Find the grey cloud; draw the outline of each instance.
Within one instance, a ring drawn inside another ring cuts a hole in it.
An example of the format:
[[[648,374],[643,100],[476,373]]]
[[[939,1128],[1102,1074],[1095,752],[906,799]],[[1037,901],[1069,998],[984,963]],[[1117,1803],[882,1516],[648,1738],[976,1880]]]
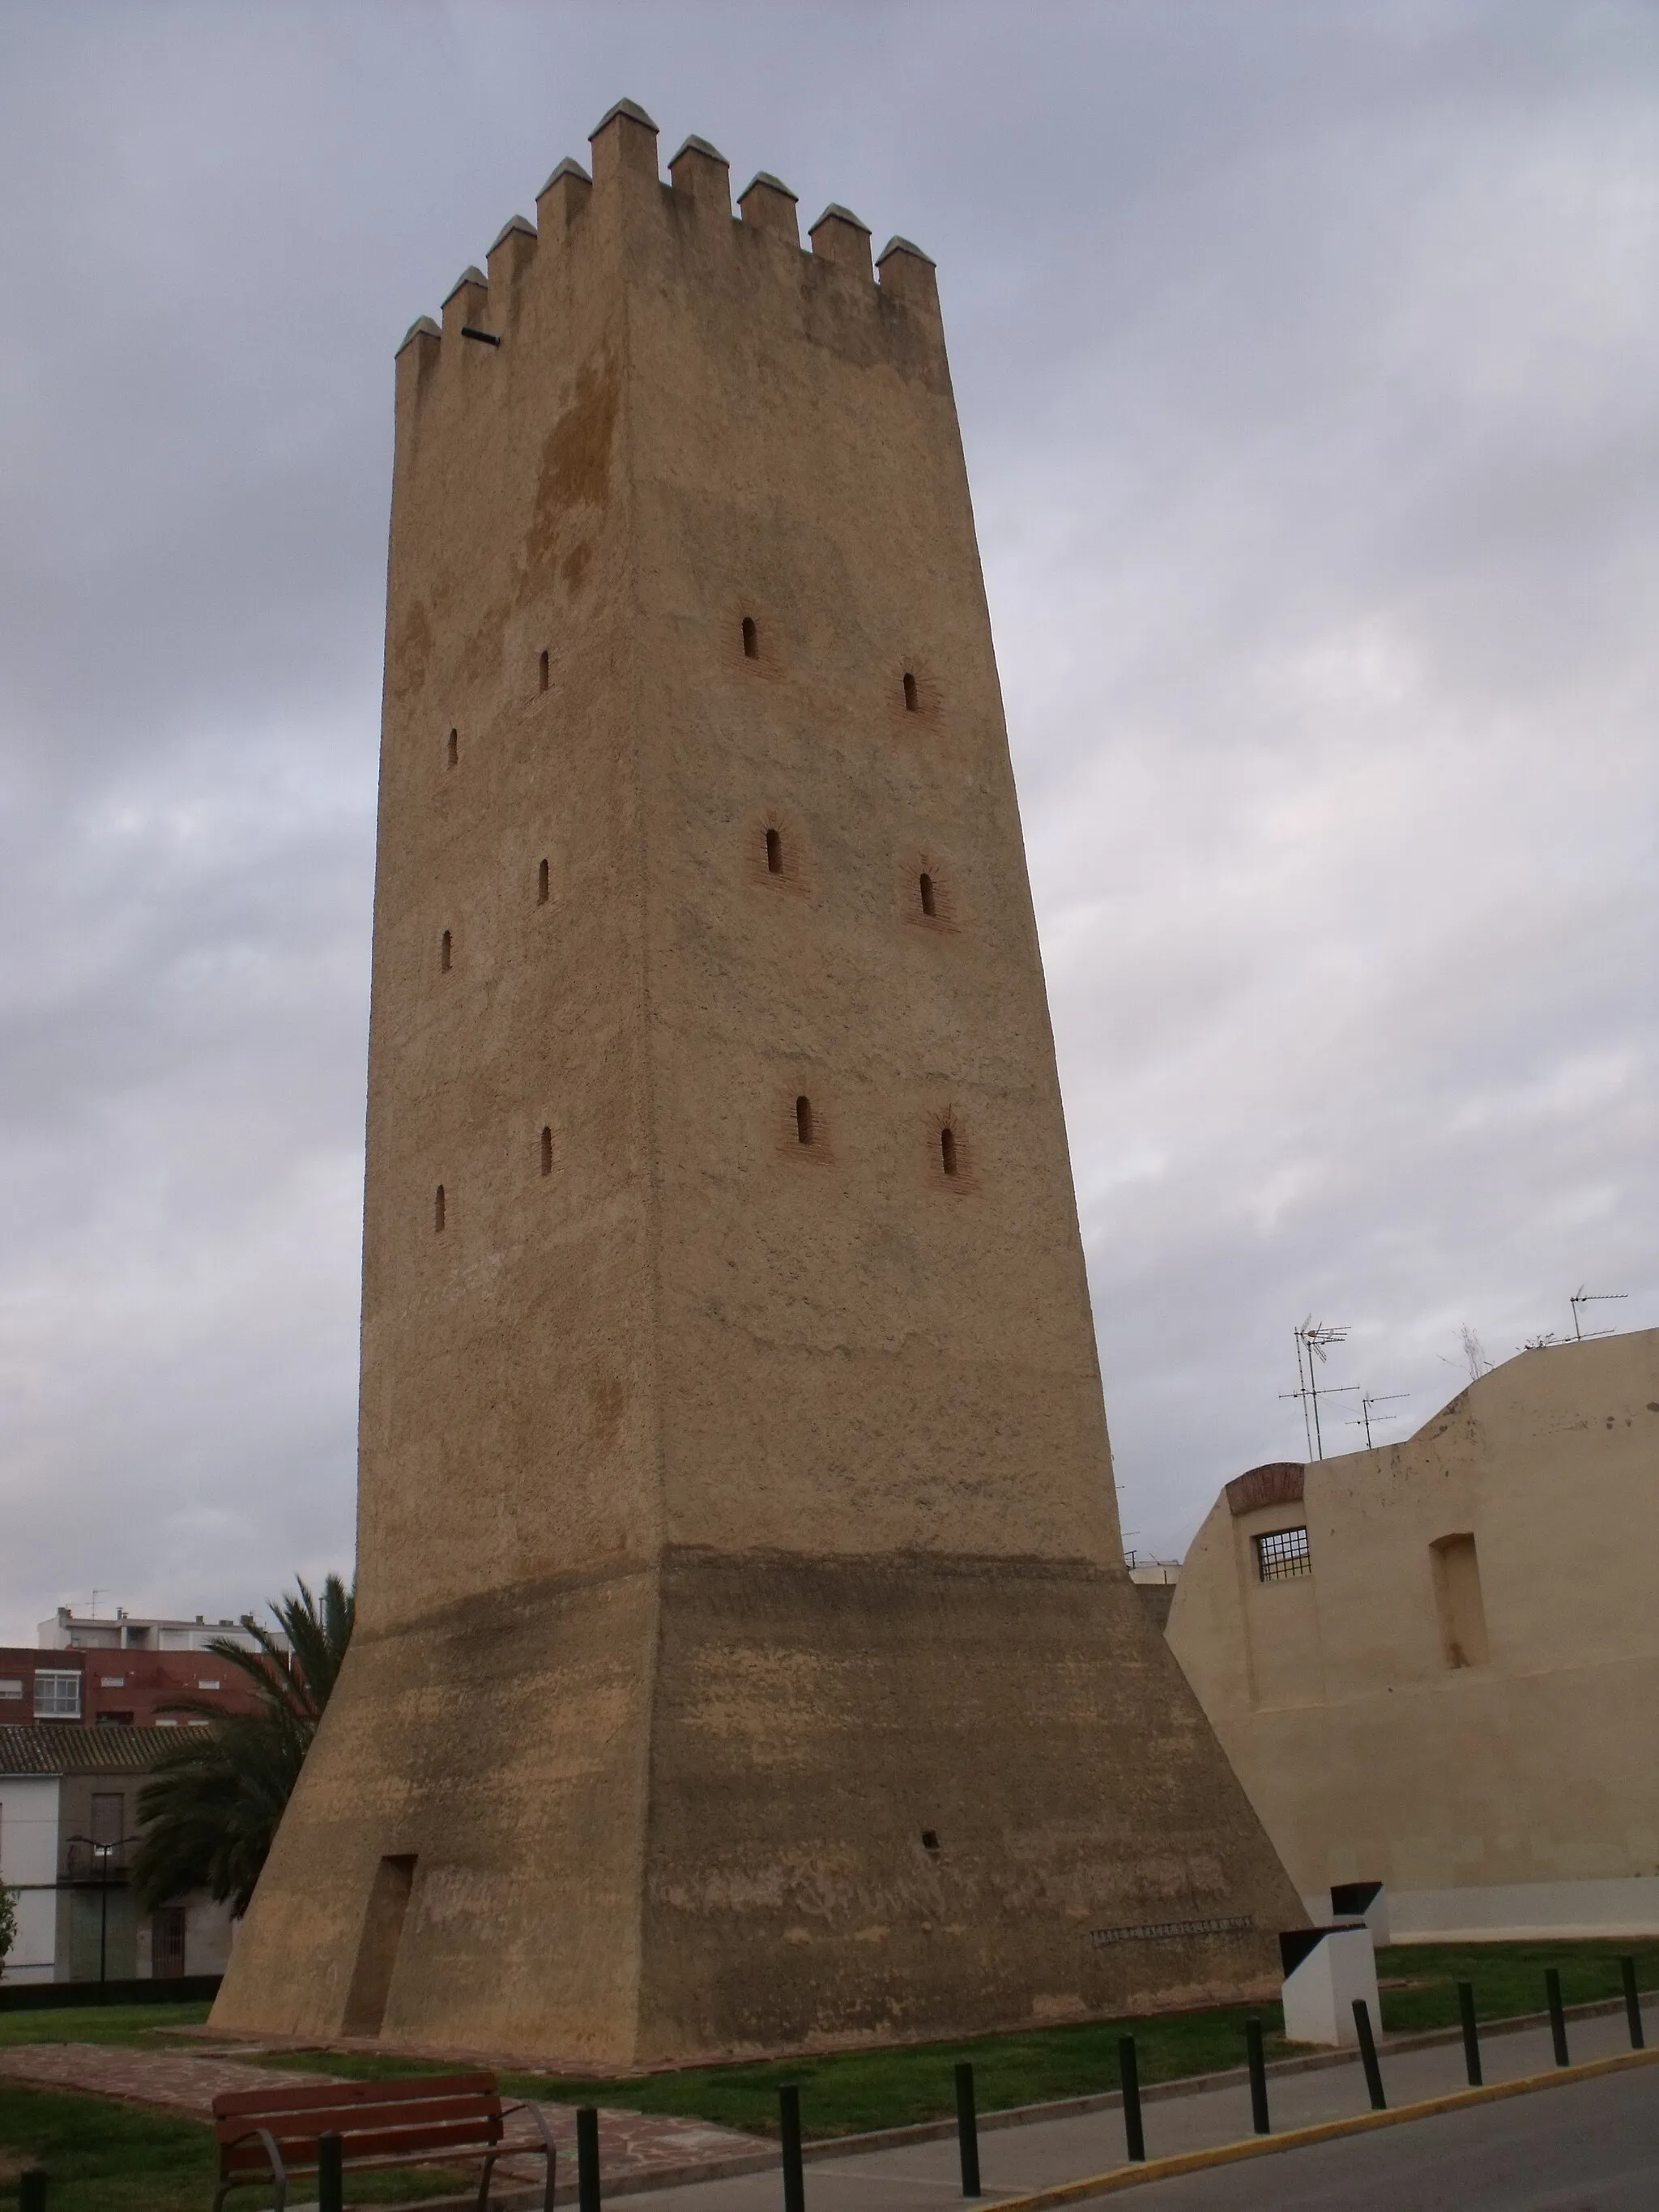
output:
[[[1464,1319],[1498,1352],[1552,1326],[1579,1279],[1632,1292],[1621,1320],[1655,1322],[1655,770],[1659,25],[1644,7],[1589,4],[973,6],[171,6],[0,7],[0,601],[4,1250],[0,1252],[0,1634],[96,1584],[129,1602],[220,1611],[349,1557],[363,1041],[392,348],[624,89],[660,121],[788,177],[809,216],[833,198],[937,254],[1024,799],[1127,1528],[1174,1550],[1227,1474],[1300,1447],[1287,1333],[1310,1307],[1354,1325],[1330,1379],[1408,1389],[1413,1421],[1458,1385]]]

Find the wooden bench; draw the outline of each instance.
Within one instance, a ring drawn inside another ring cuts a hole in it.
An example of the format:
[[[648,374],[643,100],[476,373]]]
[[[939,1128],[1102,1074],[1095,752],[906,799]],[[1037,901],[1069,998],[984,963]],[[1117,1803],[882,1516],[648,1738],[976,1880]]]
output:
[[[212,2101],[219,2154],[219,2179],[212,2212],[221,2212],[230,2190],[259,2182],[275,2186],[275,2212],[285,2212],[290,2175],[319,2166],[320,2136],[332,2132],[341,2139],[343,2168],[355,2169],[483,2160],[477,2205],[486,2212],[492,2168],[501,2156],[541,2154],[545,2159],[545,2208],[553,2212],[556,2148],[544,2117],[533,2104],[502,2104],[493,2073],[478,2072],[319,2085],[297,2083],[290,2092],[270,2088],[222,2094]],[[528,2114],[535,2136],[508,2142],[503,2124],[514,2114]]]

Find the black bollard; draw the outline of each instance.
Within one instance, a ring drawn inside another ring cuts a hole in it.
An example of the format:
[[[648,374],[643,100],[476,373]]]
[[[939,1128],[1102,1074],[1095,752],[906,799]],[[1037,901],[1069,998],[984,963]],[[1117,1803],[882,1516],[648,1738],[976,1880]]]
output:
[[[1459,1981],[1457,1988],[1468,2081],[1472,2087],[1484,2085],[1474,1990],[1470,1982]]]
[[[19,2176],[18,2212],[46,2212],[47,2203],[48,2176],[45,2169],[37,2166],[25,2168]]]
[[[1131,2162],[1145,2161],[1146,2151],[1135,2043],[1133,2037],[1123,2037],[1119,2042],[1119,2065],[1127,2156]]]
[[[1266,2135],[1271,2132],[1261,2021],[1251,2017],[1246,2023],[1247,2060],[1249,2069],[1253,2126],[1257,2134]]]
[[[1380,2112],[1387,2109],[1387,2103],[1367,2002],[1364,1997],[1352,2000],[1352,2008],[1364,2071],[1372,2110]]]
[[[805,2200],[799,2087],[794,2085],[784,2085],[779,2090],[780,2123],[784,2212],[804,2212]]]
[[[1553,1967],[1546,1970],[1546,1990],[1555,2063],[1559,2067],[1566,2067],[1571,2064],[1559,1971]]]
[[[1646,2046],[1634,1956],[1623,1956],[1620,1961],[1620,1972],[1632,2049],[1641,2049]]]
[[[343,2177],[342,2138],[337,2131],[325,2131],[318,2137],[318,2212],[343,2212]]]
[[[954,2072],[957,2115],[963,2197],[969,2199],[981,2195],[973,2064],[966,2061],[956,2063]]]
[[[579,2212],[600,2212],[601,2193],[598,2109],[592,2107],[578,2107],[576,2116]]]

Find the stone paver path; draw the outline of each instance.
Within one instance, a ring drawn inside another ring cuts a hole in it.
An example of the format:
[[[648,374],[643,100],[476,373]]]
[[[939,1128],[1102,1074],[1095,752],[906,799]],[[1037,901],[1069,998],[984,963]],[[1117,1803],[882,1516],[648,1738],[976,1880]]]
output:
[[[43,2087],[88,2092],[206,2118],[217,2094],[241,2090],[323,2083],[338,2077],[322,2071],[278,2069],[213,2053],[153,2052],[124,2046],[60,2042],[0,2047],[0,2075]],[[600,2109],[599,2127],[602,2168],[608,2179],[623,2183],[648,2176],[691,2176],[722,2172],[732,2160],[774,2161],[775,2154],[753,2137],[695,2119]],[[558,2148],[562,2178],[574,2178],[575,2108],[545,2103],[540,2107]],[[542,2172],[539,2156],[532,2160],[503,2160],[495,2170],[504,2182],[532,2184]]]

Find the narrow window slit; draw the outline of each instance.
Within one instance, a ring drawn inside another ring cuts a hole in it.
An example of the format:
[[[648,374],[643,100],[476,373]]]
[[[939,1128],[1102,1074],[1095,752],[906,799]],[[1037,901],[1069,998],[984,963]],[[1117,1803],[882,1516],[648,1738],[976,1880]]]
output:
[[[940,1131],[940,1149],[943,1170],[947,1176],[955,1176],[957,1172],[957,1147],[954,1130],[947,1125]]]
[[[742,622],[743,648],[745,657],[752,659],[758,659],[757,626],[753,617],[745,615]]]
[[[550,866],[548,860],[544,858],[539,862],[538,884],[538,903],[547,903],[550,896]]]
[[[539,675],[538,688],[541,692],[547,692],[550,684],[550,655],[548,650],[544,649],[540,652],[538,666]]]
[[[550,1127],[544,1126],[540,1137],[540,1172],[544,1176],[550,1176],[552,1170],[552,1133]]]
[[[442,933],[441,942],[441,970],[447,973],[452,969],[453,952],[452,933],[447,928]]]
[[[459,736],[457,729],[452,728],[448,733],[447,744],[447,765],[453,769],[458,763],[459,753]]]
[[[902,678],[904,705],[908,711],[915,712],[919,710],[919,697],[916,678],[913,672],[906,670]]]
[[[924,915],[930,918],[936,918],[936,901],[933,880],[930,874],[924,872],[919,878],[919,889],[921,910]]]
[[[434,1231],[442,1233],[446,1225],[446,1195],[445,1188],[441,1183],[436,1186],[434,1200]]]
[[[768,873],[779,876],[783,871],[781,834],[775,828],[769,828],[765,833],[765,847]]]
[[[811,1146],[814,1140],[814,1128],[813,1110],[809,1098],[803,1095],[797,1097],[795,1103],[795,1115],[798,1140],[802,1146]]]

